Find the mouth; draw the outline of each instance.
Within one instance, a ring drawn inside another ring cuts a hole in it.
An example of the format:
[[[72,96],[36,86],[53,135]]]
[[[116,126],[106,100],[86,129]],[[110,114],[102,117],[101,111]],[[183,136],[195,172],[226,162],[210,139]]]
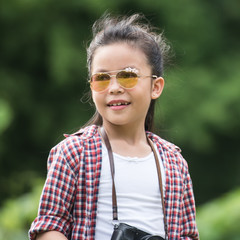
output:
[[[130,105],[130,102],[124,101],[112,101],[108,103],[107,106],[111,107],[114,106],[112,107],[119,106],[125,106]]]
[[[112,106],[120,106],[129,105],[131,103],[114,103],[112,104],[108,104],[106,105],[111,107]]]

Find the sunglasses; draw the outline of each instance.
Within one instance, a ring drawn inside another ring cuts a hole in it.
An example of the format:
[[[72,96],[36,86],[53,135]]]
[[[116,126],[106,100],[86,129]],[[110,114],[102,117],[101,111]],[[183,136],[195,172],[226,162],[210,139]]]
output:
[[[142,77],[147,78],[145,77],[157,78],[157,76],[156,75],[148,76],[140,76],[136,73],[138,72],[137,69],[128,68],[124,70],[119,70],[119,72],[115,71],[111,71],[114,72],[118,72],[114,75],[110,74],[112,72],[102,72],[94,74],[91,76],[90,83],[91,89],[97,92],[101,92],[105,90],[109,87],[111,78],[114,77],[116,77],[118,84],[122,87],[126,89],[131,89],[135,87],[137,85],[138,81],[139,78]]]

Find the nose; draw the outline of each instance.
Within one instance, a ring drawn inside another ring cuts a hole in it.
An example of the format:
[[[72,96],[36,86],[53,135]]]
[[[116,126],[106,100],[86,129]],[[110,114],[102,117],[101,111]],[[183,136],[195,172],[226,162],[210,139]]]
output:
[[[112,74],[111,79],[109,87],[109,93],[113,94],[116,93],[122,93],[124,90],[118,82],[115,75],[113,75]]]

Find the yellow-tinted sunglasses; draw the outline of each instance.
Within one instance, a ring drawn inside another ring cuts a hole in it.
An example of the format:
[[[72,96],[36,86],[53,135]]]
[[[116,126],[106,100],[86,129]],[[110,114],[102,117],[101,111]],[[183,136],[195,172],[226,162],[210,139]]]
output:
[[[140,77],[146,77],[157,78],[157,76],[156,75],[148,76],[139,76],[136,69],[128,68],[124,69],[126,70],[120,70],[109,72],[102,72],[96,73],[91,76],[90,83],[91,89],[97,92],[101,92],[105,90],[109,87],[111,78],[116,77],[118,84],[122,87],[126,89],[130,89],[134,88],[137,84]],[[109,74],[113,72],[117,72],[115,75]]]

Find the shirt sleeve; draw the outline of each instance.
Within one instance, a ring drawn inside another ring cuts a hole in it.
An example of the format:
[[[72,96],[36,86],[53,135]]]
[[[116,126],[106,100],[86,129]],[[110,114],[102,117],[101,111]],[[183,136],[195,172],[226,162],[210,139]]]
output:
[[[29,233],[29,239],[34,240],[36,237],[37,233],[53,230],[63,233],[67,238],[70,233],[72,222],[73,222],[72,211],[76,181],[74,172],[72,166],[68,162],[68,157],[66,153],[62,148],[60,144],[50,151],[48,159],[48,172],[45,184],[41,195],[39,207],[38,211],[38,215],[32,224]]]
[[[185,189],[183,197],[182,212],[182,222],[181,227],[182,225],[181,234],[181,239],[188,240],[193,239],[195,240],[199,239],[199,235],[196,223],[196,212],[195,201],[194,197],[192,181],[190,175],[188,171],[188,167],[186,167],[186,171],[185,176],[186,176],[185,181]]]

